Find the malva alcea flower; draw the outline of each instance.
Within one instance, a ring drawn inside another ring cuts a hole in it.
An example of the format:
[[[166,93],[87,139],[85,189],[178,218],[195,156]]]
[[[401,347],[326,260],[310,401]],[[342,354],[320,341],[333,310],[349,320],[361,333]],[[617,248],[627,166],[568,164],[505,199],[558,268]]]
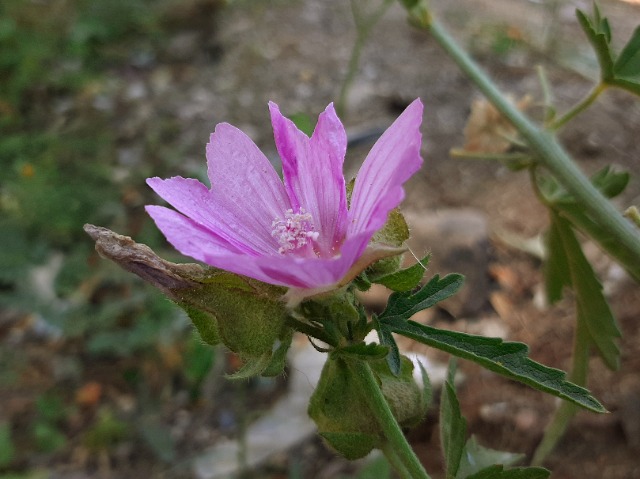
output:
[[[346,133],[331,103],[321,115],[310,139],[281,113],[276,103],[269,104],[276,145],[283,167],[283,181],[278,175],[266,157],[242,131],[226,123],[218,124],[205,150],[211,189],[197,180],[175,177],[164,180],[156,177],[147,180],[148,185],[176,210],[158,206],[146,206],[147,211],[172,245],[183,254],[218,268],[296,290],[329,290],[355,275],[377,257],[369,243],[374,233],[384,226],[388,213],[404,199],[403,185],[420,167],[422,104],[417,98],[377,141],[366,158],[356,178],[349,206],[342,169],[347,145]]]

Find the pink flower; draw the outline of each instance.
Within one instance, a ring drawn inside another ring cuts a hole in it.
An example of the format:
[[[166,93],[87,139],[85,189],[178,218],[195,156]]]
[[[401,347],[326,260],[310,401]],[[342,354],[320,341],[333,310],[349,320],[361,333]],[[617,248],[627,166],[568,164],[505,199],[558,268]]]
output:
[[[366,158],[358,174],[348,208],[342,168],[347,145],[346,133],[331,103],[319,117],[314,133],[310,138],[296,128],[293,123],[282,115],[276,103],[269,104],[276,145],[283,164],[284,183],[265,156],[243,132],[225,122],[217,126],[206,148],[210,189],[195,179],[175,177],[164,180],[156,177],[146,180],[150,187],[178,211],[158,206],[146,206],[147,211],[172,245],[180,252],[212,266],[269,283],[306,291],[324,291],[345,283],[374,260],[385,255],[368,245],[374,233],[385,224],[389,211],[398,206],[404,197],[403,185],[420,167],[422,104],[417,98],[378,140]]]

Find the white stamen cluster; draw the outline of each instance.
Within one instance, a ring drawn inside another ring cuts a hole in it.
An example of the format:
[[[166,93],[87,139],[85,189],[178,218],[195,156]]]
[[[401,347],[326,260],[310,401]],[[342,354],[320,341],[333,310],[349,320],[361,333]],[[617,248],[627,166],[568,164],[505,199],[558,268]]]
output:
[[[284,219],[276,218],[272,223],[272,235],[278,242],[280,246],[279,253],[284,254],[298,249],[308,244],[310,240],[317,240],[319,236],[318,232],[314,231],[313,216],[302,208],[296,213],[291,209],[288,209],[284,214]]]

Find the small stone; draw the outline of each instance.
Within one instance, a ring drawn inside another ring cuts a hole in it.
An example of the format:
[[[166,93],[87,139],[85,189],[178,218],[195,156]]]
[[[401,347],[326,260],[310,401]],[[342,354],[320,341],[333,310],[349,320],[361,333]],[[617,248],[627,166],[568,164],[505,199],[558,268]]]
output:
[[[486,217],[482,212],[471,209],[447,209],[432,213],[405,213],[411,232],[411,238],[407,241],[415,256],[421,256],[428,252],[432,253],[428,271],[429,276],[436,274],[443,276],[450,273],[462,273],[465,277],[465,283],[461,291],[439,305],[455,316],[477,316],[488,303],[489,285],[488,271],[489,263],[489,235]]]

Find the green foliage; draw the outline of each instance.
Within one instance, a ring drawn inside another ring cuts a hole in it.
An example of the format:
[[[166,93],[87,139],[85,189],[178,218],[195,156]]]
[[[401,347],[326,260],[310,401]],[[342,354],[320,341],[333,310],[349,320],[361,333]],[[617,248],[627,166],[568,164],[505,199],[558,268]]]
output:
[[[431,255],[429,254],[413,265],[407,268],[399,270],[383,276],[376,278],[373,282],[380,284],[396,292],[404,292],[409,291],[416,287],[423,277],[428,265]]]
[[[540,190],[550,210],[551,223],[547,237],[548,256],[545,265],[545,285],[548,298],[552,303],[561,299],[565,287],[574,290],[577,307],[577,319],[580,324],[585,326],[591,341],[607,366],[613,369],[618,369],[620,352],[617,342],[621,335],[615,319],[603,293],[601,285],[593,269],[586,258],[574,231],[574,225],[597,238],[603,238],[602,243],[615,258],[626,258],[627,252],[592,220],[586,214],[575,199],[561,188],[550,177],[542,177],[538,179]],[[625,172],[617,172],[606,166],[592,177],[591,181],[606,197],[612,198],[620,194],[625,188],[629,180],[629,174]],[[633,277],[640,278],[640,265],[627,261],[627,269]]]
[[[451,361],[447,379],[444,384],[441,397],[440,420],[440,432],[443,452],[445,459],[446,479],[546,479],[551,472],[543,468],[535,467],[504,469],[505,465],[509,467],[521,459],[523,455],[493,450],[480,446],[473,437],[465,441],[466,433],[466,421],[461,412],[454,385],[455,367],[455,361]]]
[[[490,338],[435,328],[408,320],[416,312],[434,305],[457,291],[462,283],[462,277],[458,275],[449,275],[441,280],[436,276],[417,293],[395,293],[391,295],[386,310],[375,320],[382,344],[391,348],[388,360],[392,371],[397,369],[395,356],[397,349],[391,333],[399,334],[465,359],[473,361],[492,371],[572,402],[587,409],[597,412],[605,412],[604,407],[583,388],[565,380],[565,373],[559,369],[550,368],[531,360],[527,356],[528,348],[524,343],[506,342],[499,338]]]
[[[176,319],[175,308],[149,296],[149,290],[102,262],[94,267],[88,260],[95,252],[80,229],[85,222],[112,225],[132,224],[131,212],[122,200],[126,193],[140,187],[145,171],[136,169],[126,180],[115,179],[115,153],[114,112],[98,110],[91,103],[96,93],[107,89],[104,72],[117,63],[134,61],[134,56],[158,47],[163,38],[159,29],[167,4],[148,0],[72,0],[61,2],[30,2],[22,0],[0,1],[0,67],[4,75],[0,87],[0,167],[0,230],[3,240],[0,250],[0,306],[37,313],[67,336],[88,338],[88,350],[98,353],[124,354],[153,345],[164,328]],[[45,269],[50,280],[45,289],[35,287],[32,278],[36,266]],[[153,233],[157,244],[160,235]]]
[[[640,96],[640,26],[636,28],[618,56],[611,50],[611,28],[607,18],[602,16],[596,3],[594,1],[593,16],[589,17],[581,10],[576,10],[576,14],[582,28],[595,51],[600,66],[602,83],[621,88]]]
[[[620,352],[617,342],[621,334],[611,310],[603,294],[602,287],[584,254],[569,222],[552,211],[552,222],[549,234],[549,255],[548,262],[550,266],[546,271],[547,288],[551,299],[557,299],[563,286],[570,286],[575,292],[575,297],[577,305],[577,320],[579,324],[585,325],[591,341],[607,366],[614,370],[619,368]]]
[[[409,318],[419,311],[426,309],[455,294],[462,286],[464,279],[460,274],[450,274],[441,279],[436,275],[417,292],[396,292],[391,294],[386,308],[378,318],[374,318],[374,323],[382,344],[390,348],[390,352],[387,358],[391,372],[398,373],[400,365],[400,357],[398,348],[391,333],[391,329],[385,326],[387,322],[396,318]]]
[[[446,478],[453,479],[456,477],[459,468],[465,442],[467,424],[461,413],[459,403],[456,395],[454,386],[455,368],[455,361],[451,361],[449,368],[448,378],[443,387],[440,406],[440,431],[441,445],[445,460],[446,472]]]

